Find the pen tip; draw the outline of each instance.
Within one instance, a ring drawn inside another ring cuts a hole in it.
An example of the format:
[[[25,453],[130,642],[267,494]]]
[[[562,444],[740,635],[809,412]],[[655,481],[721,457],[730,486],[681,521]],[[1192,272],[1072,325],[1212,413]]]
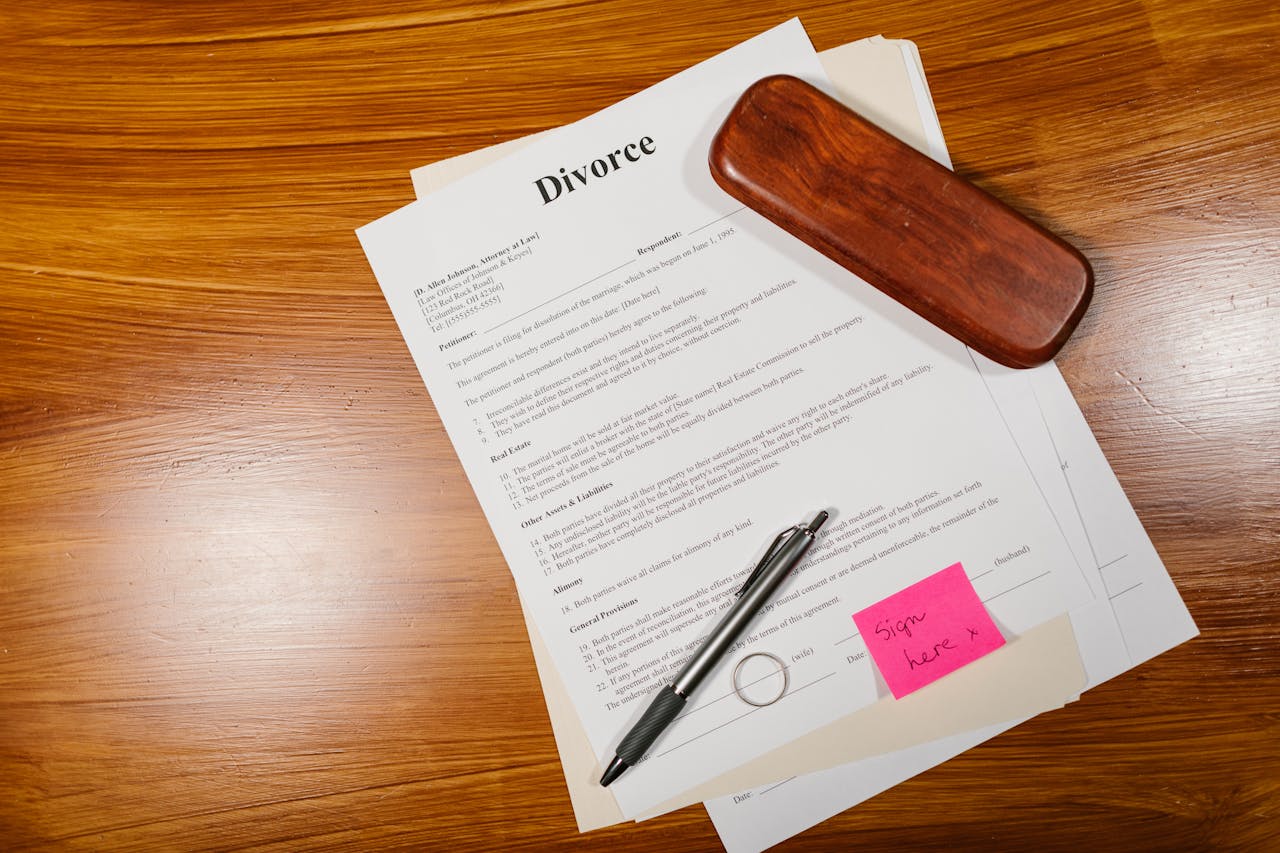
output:
[[[819,512],[807,527],[810,532],[816,532],[825,522],[829,516],[827,512],[824,510]]]
[[[627,769],[629,765],[619,757],[615,757],[605,771],[600,781],[601,787],[607,787],[623,773]]]

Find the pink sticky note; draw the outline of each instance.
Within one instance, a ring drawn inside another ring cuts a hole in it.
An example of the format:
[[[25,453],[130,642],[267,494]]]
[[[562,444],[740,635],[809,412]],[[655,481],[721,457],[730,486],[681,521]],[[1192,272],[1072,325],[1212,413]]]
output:
[[[980,600],[961,564],[956,563],[852,615],[860,633],[895,698],[901,698],[1004,645],[1005,641]]]

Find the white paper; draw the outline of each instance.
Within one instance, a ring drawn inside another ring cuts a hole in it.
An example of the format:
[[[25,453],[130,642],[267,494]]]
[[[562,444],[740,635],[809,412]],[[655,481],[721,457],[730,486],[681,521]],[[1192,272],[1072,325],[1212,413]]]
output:
[[[838,512],[809,558],[738,647],[780,653],[791,666],[792,687],[784,701],[760,711],[738,703],[726,685],[730,659],[640,765],[614,784],[620,806],[629,815],[877,699],[881,688],[852,628],[849,614],[953,562],[963,562],[1002,630],[1013,636],[1090,598],[1091,594],[964,347],[731,200],[711,180],[704,160],[710,139],[736,95],[764,74],[786,72],[823,84],[823,73],[798,22],[793,21],[590,118],[548,135],[513,155],[359,231],[371,264],[595,749],[604,762],[658,687],[671,678],[774,533],[827,506]]]
[[[1085,549],[1100,556],[1089,558],[1094,578],[1106,591],[1103,597],[1070,613],[1091,688],[1197,635],[1197,629],[1080,413],[1056,366],[1048,364],[1018,377],[1031,385],[1045,436],[1054,444],[1057,469],[1053,474],[1067,493],[1066,505],[1056,505],[1062,519],[1080,531]],[[817,773],[809,774],[707,802],[706,807],[728,853],[756,853],[797,834],[1022,722],[1013,721]],[[1018,435],[1037,443],[1035,420],[1023,420],[1015,426]]]
[[[1194,637],[1198,631],[1054,364],[1030,370],[1014,371],[980,359],[989,387],[1024,456],[1098,597],[1070,613],[1090,688]],[[755,853],[780,842],[977,745],[1016,725],[1020,720],[940,739],[934,742],[711,800],[705,804],[728,853]],[[950,165],[922,74],[917,81],[917,96],[931,141],[931,156]]]
[[[719,777],[682,792],[645,815],[658,814],[779,779],[834,766],[1059,707],[1085,688],[1085,677],[1069,616],[1064,615],[1033,629],[988,658],[967,668],[959,681],[947,680],[914,696],[925,704],[899,704],[888,698],[798,738]],[[915,92],[923,78],[916,52],[903,43],[876,36],[820,52],[819,57],[839,97],[863,116],[925,153],[931,152],[930,140],[941,135],[935,120],[926,126],[921,115],[932,115],[926,96],[919,105]],[[536,626],[525,618],[579,831],[584,832],[623,820],[610,789],[600,788],[597,761]],[[462,176],[530,144],[534,137],[524,137],[414,169],[411,175],[418,198],[426,196]],[[880,716],[889,706],[902,712],[886,729]],[[1055,471],[1057,463],[1051,447],[1035,448]],[[1020,661],[1036,661],[1037,667],[1021,668]],[[1033,453],[1021,446],[1025,457]]]

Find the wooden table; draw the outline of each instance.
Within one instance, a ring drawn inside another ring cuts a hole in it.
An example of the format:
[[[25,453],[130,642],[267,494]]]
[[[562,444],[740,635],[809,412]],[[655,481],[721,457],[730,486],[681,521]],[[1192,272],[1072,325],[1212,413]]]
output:
[[[1280,500],[1280,73],[1273,2],[875,3],[676,2],[364,3],[151,3],[98,0],[7,7],[0,37],[0,841],[4,849],[481,849],[715,850],[719,843],[702,809],[577,836],[511,577],[352,232],[411,199],[409,168],[581,117],[798,13],[820,50],[877,32],[918,42],[957,170],[1075,241],[1096,266],[1095,302],[1058,363],[1203,632],[1200,638],[783,845],[784,850],[1280,850]]]

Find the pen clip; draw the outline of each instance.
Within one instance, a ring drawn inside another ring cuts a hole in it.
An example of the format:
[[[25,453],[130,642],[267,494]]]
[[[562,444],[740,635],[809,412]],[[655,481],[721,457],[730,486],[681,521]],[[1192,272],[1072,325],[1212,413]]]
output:
[[[793,527],[780,533],[771,544],[764,555],[748,577],[743,586],[735,593],[735,597],[741,597],[748,590],[771,561],[785,541],[798,532],[799,527]]]

